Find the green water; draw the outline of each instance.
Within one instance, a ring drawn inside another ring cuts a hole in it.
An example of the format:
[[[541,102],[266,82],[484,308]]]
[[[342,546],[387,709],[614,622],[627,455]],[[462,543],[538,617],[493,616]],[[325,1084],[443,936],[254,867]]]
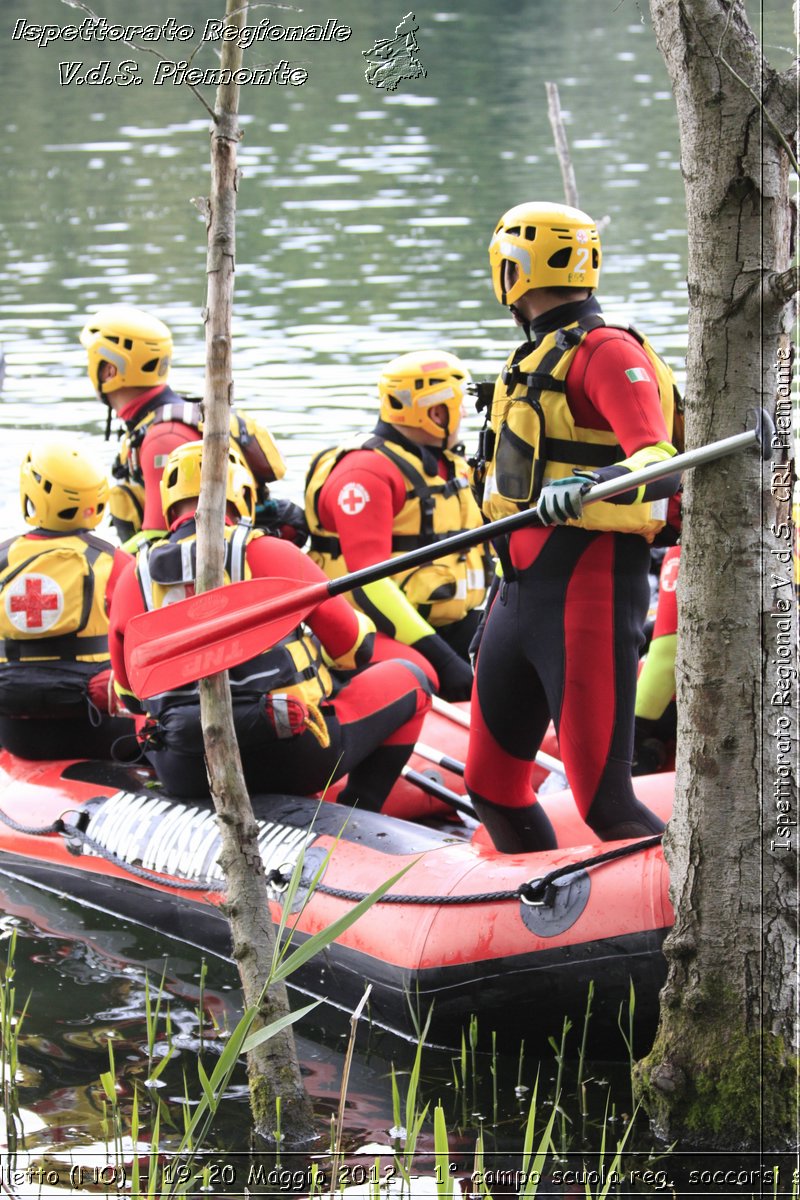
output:
[[[261,43],[244,54],[253,66],[287,52],[309,72],[302,87],[245,85],[241,94],[242,142],[234,332],[237,400],[268,418],[289,463],[285,492],[299,497],[306,465],[315,449],[370,427],[375,412],[377,370],[387,358],[422,345],[457,352],[476,374],[491,374],[515,340],[512,324],[493,298],[486,249],[495,221],[508,206],[528,198],[564,197],[547,111],[545,80],[558,82],[583,208],[608,218],[602,294],[608,311],[629,314],[680,371],[685,347],[685,234],[675,112],[664,68],[648,26],[636,4],[574,0],[502,4],[496,12],[477,0],[446,8],[417,6],[419,57],[428,74],[387,94],[365,83],[363,50],[391,32],[403,14],[385,2],[346,0],[323,11],[354,31],[343,43]],[[62,427],[90,440],[109,462],[102,438],[104,415],[91,392],[77,336],[86,313],[106,302],[127,301],[155,310],[172,326],[176,343],[175,385],[192,392],[202,388],[206,228],[191,198],[205,195],[209,185],[208,114],[188,88],[150,83],[159,60],[109,42],[28,42],[10,39],[18,13],[4,0],[0,7],[0,69],[5,97],[0,164],[0,231],[6,252],[0,267],[0,340],[7,362],[0,421],[4,428],[0,528],[16,527],[16,466],[34,430]],[[103,61],[138,61],[142,85],[59,85],[59,62],[83,62],[86,69]],[[153,0],[132,0],[109,19],[142,24],[165,19]],[[215,6],[175,0],[168,14],[200,31]],[[63,26],[82,17],[56,0],[39,0],[35,21]],[[180,43],[154,43],[167,58],[185,54]],[[317,8],[292,18],[303,23],[322,18]],[[196,61],[209,66],[216,60],[207,46]]]

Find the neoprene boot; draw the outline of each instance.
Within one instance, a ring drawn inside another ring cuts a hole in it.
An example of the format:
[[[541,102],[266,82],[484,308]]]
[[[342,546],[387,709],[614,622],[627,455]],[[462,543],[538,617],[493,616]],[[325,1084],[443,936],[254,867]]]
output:
[[[470,792],[476,814],[484,825],[495,847],[503,853],[521,853],[553,849],[557,847],[556,835],[550,820],[539,803],[520,808],[502,807]]]

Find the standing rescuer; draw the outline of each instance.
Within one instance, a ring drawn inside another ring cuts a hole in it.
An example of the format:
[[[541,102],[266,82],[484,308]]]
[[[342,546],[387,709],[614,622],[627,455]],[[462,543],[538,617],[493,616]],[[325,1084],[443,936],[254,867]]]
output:
[[[306,517],[310,531],[310,555],[332,579],[481,524],[481,515],[469,489],[469,469],[457,444],[470,375],[457,356],[436,350],[407,353],[387,363],[378,380],[380,416],[372,435],[358,444],[328,448],[312,461],[306,481]],[[376,657],[403,657],[421,666],[445,700],[468,700],[473,679],[467,651],[479,620],[478,607],[484,600],[491,561],[483,546],[447,556],[353,591],[351,601],[372,618],[377,628]]]
[[[582,211],[563,205],[530,202],[511,208],[499,221],[489,247],[494,293],[526,335],[496,381],[475,478],[485,516],[491,521],[537,504],[541,524],[519,529],[499,547],[504,577],[488,616],[477,659],[466,785],[495,845],[506,853],[555,847],[555,833],[530,784],[531,765],[552,716],[569,784],[582,817],[601,840],[641,837],[661,831],[663,823],[634,797],[631,775],[637,667],[649,597],[649,545],[664,523],[668,498],[679,487],[679,475],[583,508],[583,497],[591,485],[668,459],[677,452],[672,442],[676,393],[671,371],[633,328],[607,324],[593,293],[599,281],[602,250],[594,221]]]

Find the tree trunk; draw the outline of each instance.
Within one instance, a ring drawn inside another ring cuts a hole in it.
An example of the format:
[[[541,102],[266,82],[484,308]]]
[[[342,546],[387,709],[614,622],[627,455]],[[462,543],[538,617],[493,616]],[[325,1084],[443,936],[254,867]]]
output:
[[[207,215],[208,237],[206,335],[207,356],[204,405],[202,498],[198,512],[198,591],[204,591],[223,583],[225,498],[232,391],[231,318],[235,264],[235,235],[239,86],[219,86],[211,135],[211,192]],[[258,1005],[263,1025],[290,1011],[284,984],[274,985],[262,995],[273,961],[274,939],[264,870],[257,840],[258,829],[245,783],[235,734],[227,672],[201,681],[200,693],[207,768],[222,837],[221,865],[225,873],[228,899],[226,908],[247,1007]],[[292,1143],[306,1142],[315,1136],[313,1113],[302,1079],[291,1030],[285,1030],[248,1054],[251,1107],[257,1133],[270,1138],[276,1126],[276,1100],[281,1100],[281,1134]],[[236,41],[223,41],[221,68],[234,71],[241,66],[242,50]],[[227,0],[226,24],[244,27],[247,16],[247,0]]]
[[[651,15],[676,96],[687,207],[689,316],[687,371],[687,443],[691,447],[745,428],[760,405],[778,418],[767,463],[748,452],[702,468],[686,478],[679,591],[678,754],[675,812],[664,841],[677,919],[665,947],[669,967],[655,1047],[637,1070],[639,1092],[659,1134],[695,1147],[778,1149],[794,1141],[797,1098],[796,1043],[797,726],[796,635],[788,519],[791,413],[788,395],[790,311],[786,305],[798,282],[790,270],[794,217],[788,193],[794,86],[768,66],[738,0],[651,0]]]

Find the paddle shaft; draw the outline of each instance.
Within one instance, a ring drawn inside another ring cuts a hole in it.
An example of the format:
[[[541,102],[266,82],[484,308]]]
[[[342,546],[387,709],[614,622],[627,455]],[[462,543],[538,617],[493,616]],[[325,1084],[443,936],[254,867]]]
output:
[[[145,697],[221,671],[244,661],[278,642],[329,597],[333,597],[506,534],[538,520],[536,506],[487,524],[462,532],[332,580],[304,583],[289,579],[255,579],[220,588],[132,618],[126,630],[125,651],[129,680],[137,696]],[[726,456],[757,443],[761,445],[763,454],[769,454],[770,419],[762,409],[755,428],[679,455],[627,475],[592,486],[583,498],[584,505],[606,500],[668,476]]]
[[[475,811],[468,797],[457,794],[437,780],[432,778],[407,766],[401,770],[401,775],[411,783],[427,794],[446,803],[456,811],[474,817]]]
[[[435,543],[416,548],[392,559],[351,572],[327,583],[328,595],[334,596],[356,589],[455,552],[468,549],[483,542],[505,535],[536,522],[539,513],[535,506],[481,526],[449,536]],[[607,500],[669,476],[727,456],[755,444],[761,444],[761,424],[755,428],[717,441],[611,480],[593,485],[583,497],[583,506]]]

